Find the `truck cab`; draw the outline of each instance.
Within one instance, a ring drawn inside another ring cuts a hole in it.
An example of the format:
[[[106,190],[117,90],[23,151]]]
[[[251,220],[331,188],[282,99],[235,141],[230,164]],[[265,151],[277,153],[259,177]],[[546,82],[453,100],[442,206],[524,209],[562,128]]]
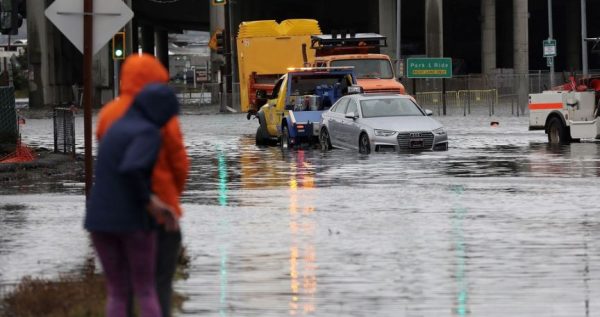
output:
[[[591,78],[582,81],[578,86],[573,80],[571,84],[557,87],[555,89],[529,95],[529,130],[544,130],[548,136],[548,142],[552,144],[566,144],[576,140],[587,139],[600,139],[600,120],[599,116],[600,94],[600,78]]]
[[[395,75],[392,63],[388,55],[379,53],[379,48],[387,46],[386,37],[373,33],[358,33],[356,34],[324,34],[311,36],[311,46],[315,51],[315,57],[314,66],[319,67],[344,67],[348,66],[353,67],[359,85],[363,88],[365,93],[392,93],[405,94],[405,88]]]
[[[322,112],[329,109],[340,97],[349,93],[361,91],[353,71],[352,67],[341,67],[337,68],[292,68],[276,82],[272,94],[266,96],[266,91],[257,90],[257,100],[265,100],[263,105],[256,114],[259,121],[259,126],[256,133],[256,145],[262,145],[268,144],[276,139],[283,148],[291,148],[304,142],[311,142],[316,141]]]

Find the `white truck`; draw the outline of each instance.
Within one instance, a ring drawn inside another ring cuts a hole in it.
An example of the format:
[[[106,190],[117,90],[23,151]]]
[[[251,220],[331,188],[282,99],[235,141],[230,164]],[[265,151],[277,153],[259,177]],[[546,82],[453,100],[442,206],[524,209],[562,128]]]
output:
[[[575,90],[551,90],[529,95],[529,130],[544,130],[548,136],[548,142],[552,144],[565,144],[582,139],[600,139],[600,121],[596,94],[595,90],[581,89]]]

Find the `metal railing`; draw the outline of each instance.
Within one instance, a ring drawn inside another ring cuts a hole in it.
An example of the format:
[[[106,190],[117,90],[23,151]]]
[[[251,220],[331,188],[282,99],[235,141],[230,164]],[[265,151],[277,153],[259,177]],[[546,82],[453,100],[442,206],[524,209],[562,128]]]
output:
[[[451,115],[456,115],[460,114],[465,115],[473,113],[495,115],[498,102],[498,94],[496,89],[489,89],[487,90],[470,90],[446,91],[446,114]],[[443,112],[443,99],[442,92],[417,92],[415,98],[420,105],[425,108],[433,108],[440,116]],[[511,113],[514,114],[514,107]]]
[[[215,105],[230,107],[238,111],[240,110],[240,87],[239,83],[232,83],[232,91],[230,95],[222,92],[221,84],[217,83],[197,83],[195,87],[193,85],[185,84],[169,84],[175,91],[179,100],[182,105],[198,105],[196,106]]]
[[[501,70],[497,73],[490,75],[476,74],[453,77],[445,80],[447,114],[484,114],[493,115],[497,114],[526,115],[528,111],[527,104],[518,104],[519,88],[523,82],[527,83],[527,93],[539,93],[550,88],[550,73],[546,71],[532,71],[527,74],[516,74],[508,70]],[[403,79],[407,92],[414,95],[419,103],[426,108],[430,107],[438,113],[442,113],[442,102],[441,93],[443,84],[441,79]],[[568,79],[561,73],[556,73],[554,86],[558,86]],[[575,73],[576,78],[580,78],[581,74]],[[598,71],[592,71],[591,74],[598,74]]]
[[[174,89],[181,104],[186,105],[194,104],[197,105],[212,105],[220,103],[220,87],[218,83],[197,83],[196,85],[176,84],[169,85]]]

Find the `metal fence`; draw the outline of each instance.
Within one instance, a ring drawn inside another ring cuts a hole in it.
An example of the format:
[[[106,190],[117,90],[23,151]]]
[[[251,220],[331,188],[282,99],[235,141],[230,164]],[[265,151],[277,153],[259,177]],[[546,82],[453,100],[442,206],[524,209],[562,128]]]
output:
[[[538,93],[550,88],[550,73],[546,71],[533,71],[527,74],[515,74],[508,71],[488,75],[476,74],[472,75],[458,76],[445,80],[446,92],[446,102],[447,114],[482,114],[493,115],[497,114],[510,115],[526,115],[528,111],[526,104],[518,104],[518,90],[523,82],[527,83],[527,93]],[[441,94],[442,88],[442,79],[404,79],[403,83],[408,93],[415,95],[416,99],[426,108],[430,109],[437,113],[441,114],[443,109]],[[555,73],[555,86],[567,81],[566,75],[560,73]],[[581,78],[581,74],[576,74],[576,78]]]
[[[486,90],[470,90],[446,91],[446,114],[451,115],[455,115],[460,114],[464,115],[473,114],[483,114],[492,115],[496,114],[498,102],[498,92],[494,89],[488,89]],[[415,98],[420,105],[433,111],[439,115],[443,114],[444,100],[441,92],[417,92]],[[516,114],[516,109],[514,106],[510,109],[512,115]]]
[[[54,139],[54,152],[75,155],[75,118],[73,108],[59,107],[55,107],[53,113]]]
[[[14,88],[11,86],[0,87],[0,144],[6,144],[15,145],[17,142],[19,133],[17,121],[17,116],[15,106]]]
[[[192,104],[201,105],[207,105],[218,104],[220,100],[220,88],[218,83],[197,83],[196,85],[188,84],[171,84],[171,86],[176,92],[178,98],[181,104],[186,105]]]
[[[212,105],[221,105],[228,106],[239,111],[240,107],[240,88],[239,83],[232,83],[232,92],[230,96],[227,94],[222,92],[221,84],[217,83],[197,83],[195,86],[190,84],[171,84],[171,87],[175,90],[179,100],[182,105],[195,105],[199,106]]]

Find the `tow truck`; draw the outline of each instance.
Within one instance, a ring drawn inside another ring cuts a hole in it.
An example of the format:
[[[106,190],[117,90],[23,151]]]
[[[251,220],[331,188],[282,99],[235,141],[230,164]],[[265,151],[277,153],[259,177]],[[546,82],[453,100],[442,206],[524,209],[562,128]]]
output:
[[[544,130],[547,135],[549,144],[565,144],[587,139],[600,139],[600,76],[592,76],[577,80],[571,75],[567,83],[539,93],[529,94],[529,130]],[[595,47],[600,42],[600,38],[585,39],[595,42]]]
[[[329,109],[342,95],[362,92],[362,88],[358,86],[352,67],[325,68],[321,67],[303,67],[299,68],[291,68],[276,82],[271,95],[267,96],[267,90],[257,90],[256,100],[264,100],[264,104],[254,115],[258,118],[259,124],[256,133],[256,145],[266,145],[278,142],[283,149],[290,149],[305,143],[316,143],[319,131],[319,124],[322,112]]]

